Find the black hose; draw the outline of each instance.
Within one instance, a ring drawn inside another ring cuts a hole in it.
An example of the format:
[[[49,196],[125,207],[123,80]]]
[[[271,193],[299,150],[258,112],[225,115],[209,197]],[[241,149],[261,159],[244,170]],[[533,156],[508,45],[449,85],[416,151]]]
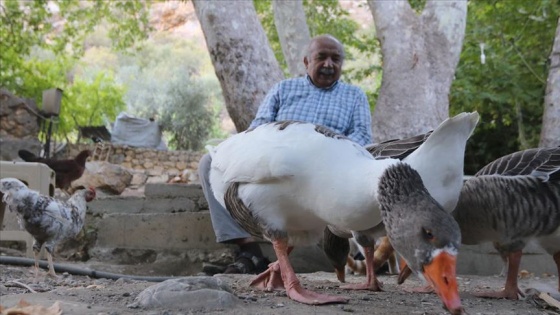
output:
[[[145,276],[140,276],[128,275],[112,273],[81,268],[73,266],[65,265],[54,263],[53,266],[56,272],[67,272],[74,275],[88,276],[94,278],[103,278],[115,280],[122,278],[127,279],[154,282],[160,282],[171,279],[175,279],[178,277],[167,277]],[[34,259],[10,256],[0,256],[0,264],[24,266],[34,266],[35,262]],[[40,260],[39,262],[39,266],[44,269],[48,269],[48,263]]]

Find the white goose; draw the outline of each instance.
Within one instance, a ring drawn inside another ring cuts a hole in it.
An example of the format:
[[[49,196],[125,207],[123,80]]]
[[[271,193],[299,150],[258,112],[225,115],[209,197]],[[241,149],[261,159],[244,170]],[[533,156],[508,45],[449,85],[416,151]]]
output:
[[[229,138],[211,151],[212,161],[210,180],[215,196],[230,212],[235,219],[251,234],[265,237],[271,241],[278,259],[270,268],[255,279],[251,284],[266,289],[285,288],[289,297],[302,303],[315,304],[346,302],[346,297],[330,296],[308,291],[301,286],[288,260],[288,254],[293,246],[317,244],[326,226],[331,225],[353,231],[364,231],[382,223],[380,207],[377,197],[377,187],[381,176],[388,167],[402,162],[396,159],[375,160],[368,151],[346,138],[335,134],[326,128],[307,123],[291,122],[278,122],[260,126]],[[450,176],[455,175],[457,163],[461,166],[461,178],[465,145],[478,120],[478,113],[463,113],[445,121],[437,128],[425,143],[407,158],[407,163],[421,175],[427,189],[438,202],[446,207],[456,203],[460,186],[450,181]],[[440,296],[446,296],[444,302],[449,309],[456,311],[458,298],[454,274],[443,281],[436,281],[436,291],[447,292],[455,285],[454,291]],[[442,252],[442,248],[431,248],[434,254],[420,264],[426,265],[436,261]],[[402,218],[409,221],[409,226],[415,227],[414,216]],[[409,265],[417,265],[414,257],[409,257]],[[432,279],[437,276],[437,270],[425,277]],[[411,245],[416,237],[409,235]]]

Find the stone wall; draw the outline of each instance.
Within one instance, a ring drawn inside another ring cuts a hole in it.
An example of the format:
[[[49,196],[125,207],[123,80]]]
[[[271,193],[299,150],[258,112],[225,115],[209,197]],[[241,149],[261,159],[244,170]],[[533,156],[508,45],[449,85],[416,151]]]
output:
[[[37,137],[39,130],[39,126],[36,115],[33,113],[38,113],[39,111],[34,101],[27,99],[18,98],[4,89],[0,89],[0,137],[3,138],[29,139]]]
[[[152,149],[131,147],[124,145],[119,145],[108,143],[102,143],[98,144],[68,144],[64,153],[64,158],[70,158],[75,156],[82,150],[88,149],[92,151],[94,155],[88,160],[93,161],[106,161],[113,164],[119,165],[128,169],[133,173],[132,186],[138,186],[148,183],[156,183],[167,182],[171,180],[175,177],[187,174],[182,182],[198,182],[197,174],[198,162],[204,153],[203,152],[183,151],[164,151]]]
[[[18,149],[26,149],[33,152],[40,151],[41,145],[37,138],[39,130],[39,125],[37,115],[39,111],[34,101],[29,99],[24,99],[17,97],[4,89],[0,89],[0,160],[12,160],[16,158]]]

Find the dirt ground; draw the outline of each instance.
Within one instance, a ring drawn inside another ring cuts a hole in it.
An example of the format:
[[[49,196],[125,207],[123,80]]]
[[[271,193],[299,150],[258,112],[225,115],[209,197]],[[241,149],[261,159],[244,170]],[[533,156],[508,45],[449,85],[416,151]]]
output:
[[[347,304],[316,306],[308,306],[289,300],[283,292],[267,293],[251,289],[247,286],[253,275],[215,275],[228,283],[237,297],[242,301],[241,306],[236,308],[212,310],[206,309],[189,310],[188,305],[179,310],[160,308],[147,310],[130,307],[136,296],[146,288],[156,283],[151,282],[120,279],[116,280],[98,279],[68,274],[61,274],[58,280],[44,279],[35,283],[33,269],[29,267],[6,265],[0,265],[0,283],[1,305],[5,308],[14,307],[21,299],[33,305],[51,306],[58,301],[62,314],[107,315],[135,314],[139,315],[212,314],[300,314],[304,315],[319,314],[446,314],[438,297],[434,294],[409,293],[404,290],[422,285],[415,277],[410,279],[403,285],[397,286],[395,275],[381,275],[380,279],[384,284],[384,292],[352,291],[342,290],[333,273],[321,272],[298,275],[303,285],[310,289],[331,294],[348,296],[351,301]],[[505,278],[497,276],[469,276],[463,275],[458,278],[462,302],[467,314],[500,314],[560,314],[560,310],[552,307],[534,294],[528,294],[524,300],[515,301],[482,299],[472,296],[469,292],[491,288],[502,288]],[[552,290],[556,290],[558,283],[556,276],[543,275],[539,276],[529,274],[520,279],[521,290],[536,288],[533,292]],[[349,275],[347,282],[360,282],[364,280],[364,276]]]

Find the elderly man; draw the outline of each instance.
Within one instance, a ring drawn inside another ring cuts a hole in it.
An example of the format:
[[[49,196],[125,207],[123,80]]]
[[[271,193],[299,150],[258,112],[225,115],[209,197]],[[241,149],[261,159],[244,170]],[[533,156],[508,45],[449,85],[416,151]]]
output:
[[[303,60],[307,72],[306,76],[284,80],[276,84],[268,93],[259,108],[250,128],[274,121],[291,120],[303,121],[325,126],[338,133],[346,136],[361,145],[372,143],[371,126],[371,114],[366,95],[357,87],[341,82],[340,78],[345,55],[343,46],[337,39],[330,35],[320,35],[312,39],[309,44]],[[228,266],[224,273],[258,273],[264,271],[268,266],[269,261],[264,257],[260,248],[253,238],[236,223],[227,210],[223,208],[213,195],[209,181],[209,175],[211,159],[207,153],[199,162],[199,174],[204,194],[208,201],[213,227],[218,242],[238,244],[239,249],[234,263]]]

